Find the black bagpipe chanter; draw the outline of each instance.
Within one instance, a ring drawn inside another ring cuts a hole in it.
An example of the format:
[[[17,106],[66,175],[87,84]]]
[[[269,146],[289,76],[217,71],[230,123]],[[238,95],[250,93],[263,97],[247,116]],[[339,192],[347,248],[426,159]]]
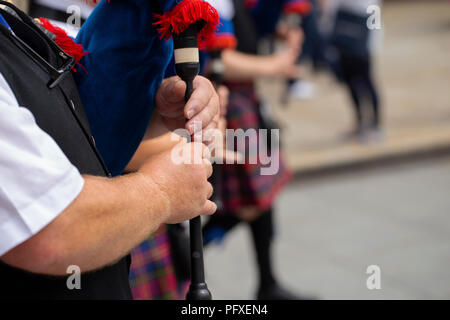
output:
[[[184,0],[177,5],[173,10],[165,14],[156,16],[158,20],[155,24],[162,36],[168,39],[173,38],[174,44],[175,69],[178,76],[186,83],[187,87],[185,95],[185,101],[188,102],[194,90],[193,85],[194,78],[200,73],[199,39],[204,40],[212,37],[219,22],[219,17],[217,11],[209,4],[201,0]],[[196,217],[189,222],[190,246],[190,262],[191,282],[187,296],[187,300],[211,300],[212,296],[207,286],[205,279],[203,252],[202,226],[200,217]]]

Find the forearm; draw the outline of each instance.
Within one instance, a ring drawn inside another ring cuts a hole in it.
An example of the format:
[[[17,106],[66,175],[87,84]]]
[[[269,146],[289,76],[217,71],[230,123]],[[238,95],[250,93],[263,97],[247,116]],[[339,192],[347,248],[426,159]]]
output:
[[[164,222],[168,213],[168,200],[155,183],[138,173],[131,175],[110,179],[86,176],[84,188],[76,200],[49,225],[36,235],[1,258],[4,262],[31,272],[54,275],[65,275],[68,265],[78,265],[83,272],[94,270],[112,263],[129,253],[131,249],[144,240]]]
[[[251,80],[256,79],[260,77],[267,77],[273,74],[272,70],[272,66],[270,57],[266,56],[259,56],[242,53],[235,50],[224,50],[222,54],[222,59],[225,66],[225,71],[224,75],[225,79],[230,80]]]
[[[144,140],[139,146],[131,161],[126,167],[125,172],[134,172],[138,170],[148,159],[165,151],[172,149],[182,139],[181,135],[178,140],[173,140],[174,135],[170,132],[156,138]]]
[[[126,168],[124,172],[134,172],[138,170],[147,159],[158,154],[171,149],[182,140],[182,136],[174,136],[172,132],[168,130],[166,126],[163,123],[159,115],[155,114],[152,119],[144,137],[141,143]],[[174,139],[174,137],[179,137],[178,139]]]

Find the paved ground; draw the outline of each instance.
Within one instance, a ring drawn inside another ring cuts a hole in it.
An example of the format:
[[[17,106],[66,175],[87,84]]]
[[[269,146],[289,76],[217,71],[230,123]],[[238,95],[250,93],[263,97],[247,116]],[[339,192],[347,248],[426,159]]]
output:
[[[300,180],[289,187],[278,201],[278,226],[279,236],[276,247],[277,266],[282,279],[291,288],[318,295],[321,299],[450,299],[450,158],[411,164],[397,164],[389,168],[334,175],[312,180]],[[384,29],[384,45],[377,59],[376,73],[383,97],[386,140],[369,146],[343,142],[342,136],[350,129],[353,117],[346,92],[327,74],[307,75],[318,87],[315,100],[291,102],[285,110],[278,104],[282,85],[275,81],[261,83],[262,92],[272,103],[276,115],[283,126],[282,133],[289,162],[299,172],[413,153],[420,153],[450,146],[450,2],[428,0],[424,1],[403,1],[387,3],[383,9]],[[208,280],[216,299],[248,299],[253,297],[256,283],[253,265],[253,253],[248,230],[243,226],[235,231],[222,248],[209,248],[206,257]],[[366,268],[370,265],[378,265],[381,269],[381,290],[368,290]]]
[[[353,116],[347,93],[329,74],[312,75],[306,72],[306,79],[316,84],[316,96],[314,100],[292,101],[286,110],[279,106],[279,96],[283,87],[278,81],[261,82],[261,92],[273,103],[275,113],[283,127],[282,133],[289,161],[294,168],[301,171],[352,163],[431,150],[437,148],[450,147],[450,18],[450,3],[445,0],[429,0],[425,1],[399,1],[386,3],[382,11],[384,40],[383,45],[377,56],[376,73],[383,102],[383,120],[386,132],[386,141],[365,146],[355,143],[345,143],[341,137],[352,128]]]
[[[450,157],[412,164],[398,165],[388,168],[329,176],[310,181],[296,182],[287,189],[278,201],[278,239],[276,245],[277,266],[282,279],[290,288],[316,294],[323,299],[450,299]],[[248,230],[242,226],[228,237],[223,247],[212,247],[207,251],[206,259],[208,281],[216,299],[252,299],[255,285],[253,258]],[[370,291],[366,287],[366,268],[370,265],[378,265],[381,269],[381,290]]]

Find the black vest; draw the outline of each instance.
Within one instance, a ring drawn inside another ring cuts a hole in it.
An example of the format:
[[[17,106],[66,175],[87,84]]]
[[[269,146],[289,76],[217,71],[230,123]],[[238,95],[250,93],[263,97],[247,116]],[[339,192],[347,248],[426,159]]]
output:
[[[17,11],[22,21],[7,12],[0,10],[18,37],[13,36],[6,28],[0,25],[0,71],[12,89],[20,106],[28,108],[34,116],[39,127],[53,138],[74,166],[83,174],[107,176],[108,172],[95,146],[95,141],[91,135],[89,125],[73,78],[70,70],[73,59],[69,57],[36,26],[24,12]],[[63,299],[132,299],[128,280],[130,259],[129,255],[113,265],[94,272],[81,274],[81,290],[69,290],[67,286],[67,277],[53,277],[34,274],[0,263],[0,298]]]

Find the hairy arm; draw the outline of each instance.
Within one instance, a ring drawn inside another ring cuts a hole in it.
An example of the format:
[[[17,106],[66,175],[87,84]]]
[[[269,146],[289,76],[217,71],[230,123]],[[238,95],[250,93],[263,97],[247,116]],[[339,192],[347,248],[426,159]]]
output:
[[[85,184],[81,194],[57,218],[40,232],[25,242],[1,257],[2,261],[8,264],[31,272],[52,275],[65,275],[68,265],[78,265],[83,272],[94,270],[113,263],[125,255],[134,247],[143,241],[149,234],[157,229],[166,219],[169,211],[167,198],[153,181],[140,173],[135,173],[127,176],[111,179],[89,176],[84,176]]]
[[[151,157],[171,149],[183,139],[180,135],[178,140],[173,139],[174,135],[172,131],[168,130],[167,128],[163,123],[159,114],[155,113],[151,120],[151,121],[143,140],[127,166],[124,172],[135,172]]]

